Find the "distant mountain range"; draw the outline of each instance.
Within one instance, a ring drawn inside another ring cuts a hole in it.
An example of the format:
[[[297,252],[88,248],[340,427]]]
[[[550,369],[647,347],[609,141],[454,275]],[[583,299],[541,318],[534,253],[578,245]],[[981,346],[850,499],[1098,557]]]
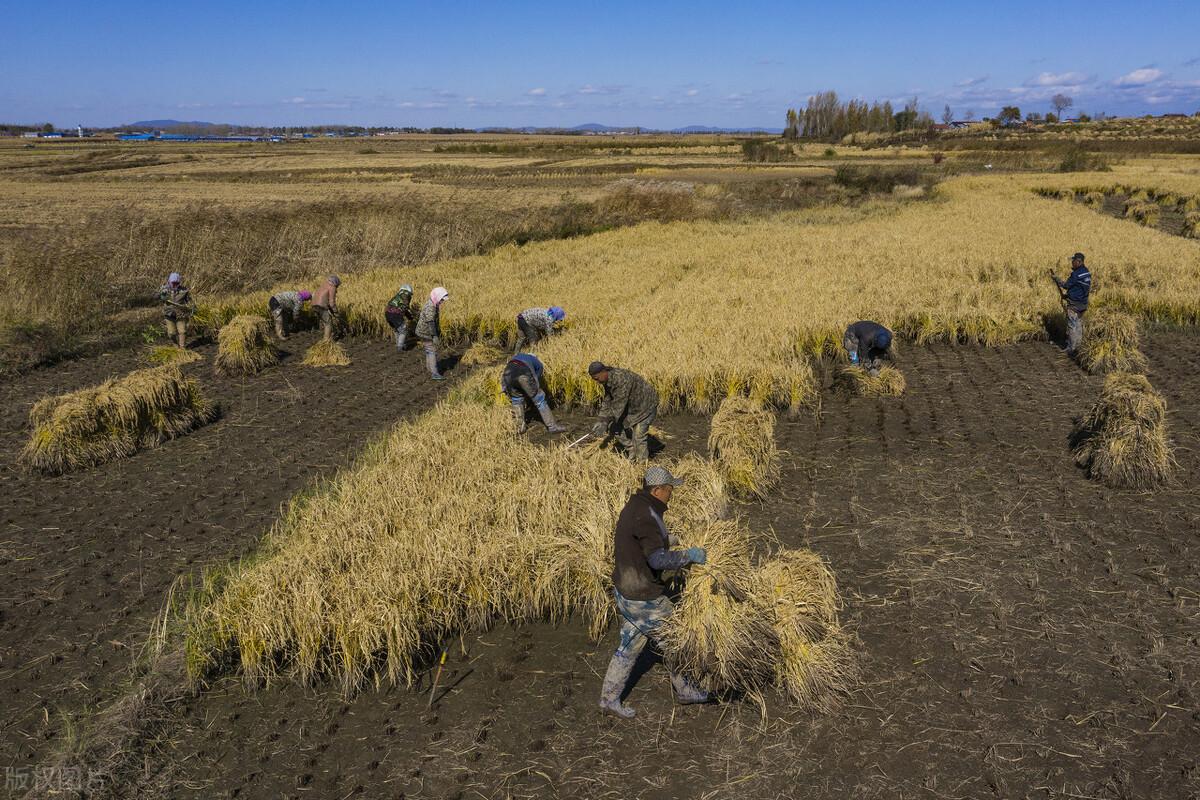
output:
[[[612,126],[596,123],[587,123],[573,127],[563,128],[548,126],[503,127],[495,126],[474,129],[481,132],[490,131],[499,131],[529,133],[540,133],[559,131],[578,133],[609,134],[656,133],[689,134],[782,133],[782,128],[767,128],[755,127],[739,128],[693,125],[666,130],[639,126]],[[202,121],[185,121],[170,119],[158,119],[133,122],[121,127],[147,130],[167,130],[178,127],[197,128],[214,128],[224,124]],[[256,126],[227,126],[231,127],[258,127]]]

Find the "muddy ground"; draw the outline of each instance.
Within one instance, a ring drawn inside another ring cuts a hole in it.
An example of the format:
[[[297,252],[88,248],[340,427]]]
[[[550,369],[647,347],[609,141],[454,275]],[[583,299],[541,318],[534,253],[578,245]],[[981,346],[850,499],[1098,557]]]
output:
[[[344,698],[334,687],[283,685],[249,693],[235,677],[177,705],[175,721],[157,749],[145,753],[139,790],[170,797],[645,797],[1115,798],[1200,796],[1200,682],[1192,667],[1200,661],[1200,514],[1193,487],[1200,472],[1200,336],[1153,334],[1145,343],[1152,383],[1167,397],[1180,471],[1178,483],[1151,495],[1107,489],[1085,480],[1070,458],[1066,441],[1073,419],[1093,401],[1101,381],[1083,374],[1049,343],[1032,343],[996,350],[946,346],[905,349],[909,393],[901,400],[827,399],[821,417],[779,422],[778,440],[787,451],[782,482],[767,502],[740,508],[756,528],[772,528],[784,546],[811,546],[831,561],[847,604],[843,617],[857,636],[861,679],[836,713],[817,715],[772,703],[765,721],[749,706],[674,707],[662,666],[652,665],[630,694],[639,718],[627,723],[598,715],[594,703],[616,632],[593,644],[579,625],[504,627],[453,643],[441,687],[428,710],[430,686],[379,689]],[[331,397],[302,390],[289,423],[250,400],[318,376],[285,367],[241,398],[242,415],[131,460],[65,479],[27,479],[6,472],[5,524],[4,671],[4,763],[35,764],[55,727],[53,707],[84,704],[114,682],[175,574],[248,549],[294,487],[265,489],[245,476],[288,474],[296,486],[348,459],[355,433],[342,431],[340,456],[285,459],[272,449],[282,428],[357,414],[359,442],[377,417],[397,418],[422,401],[387,398],[389,413],[378,413],[376,382],[392,368],[362,373],[382,343],[364,348]],[[705,421],[681,416],[662,419],[668,452],[703,447]],[[166,518],[155,510],[177,494],[165,476],[178,469],[192,476],[192,497],[177,501]],[[221,503],[201,500],[194,477],[211,470]],[[5,394],[5,444],[19,440]],[[72,366],[37,377],[69,384]]]

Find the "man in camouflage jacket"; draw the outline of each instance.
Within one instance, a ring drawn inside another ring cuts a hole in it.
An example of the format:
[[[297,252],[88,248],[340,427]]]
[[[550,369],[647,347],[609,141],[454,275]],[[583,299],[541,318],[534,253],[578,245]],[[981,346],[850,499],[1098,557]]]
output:
[[[596,360],[589,367],[589,375],[604,387],[604,396],[592,434],[599,437],[618,431],[617,439],[633,460],[642,462],[649,459],[648,432],[657,415],[658,405],[658,395],[652,386],[642,377],[628,370],[609,366]]]

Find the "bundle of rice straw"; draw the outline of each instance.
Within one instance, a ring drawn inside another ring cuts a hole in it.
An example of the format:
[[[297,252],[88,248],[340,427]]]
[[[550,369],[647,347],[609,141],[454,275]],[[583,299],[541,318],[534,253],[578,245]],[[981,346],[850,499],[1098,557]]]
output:
[[[144,354],[145,361],[153,366],[159,366],[175,364],[180,365],[201,360],[202,356],[194,350],[180,348],[174,345],[158,345],[147,348]]]
[[[1166,431],[1166,403],[1142,374],[1115,372],[1107,376],[1098,402],[1076,426],[1071,437],[1076,463],[1087,470],[1089,477],[1118,488],[1148,489],[1167,481],[1176,466]]]
[[[270,326],[263,317],[252,315],[239,315],[234,317],[220,329],[218,336],[218,350],[215,360],[215,369],[223,375],[253,374],[278,363],[278,352],[272,339]]]
[[[176,364],[135,371],[122,378],[61,396],[44,398],[33,406],[29,417],[34,430],[20,457],[27,467],[49,473],[61,473],[126,456],[188,432],[214,419],[217,413],[217,407],[204,397],[196,380],[184,377]]]
[[[851,365],[840,368],[835,379],[835,383],[842,394],[849,396],[882,397],[899,397],[906,391],[906,381],[902,372],[891,366],[882,367],[877,376],[872,376],[863,368]]]
[[[1084,337],[1077,354],[1080,365],[1090,373],[1127,372],[1140,372],[1146,369],[1146,359],[1138,348],[1140,340],[1136,318],[1129,314],[1112,309],[1100,309],[1086,320]]]
[[[506,358],[509,354],[507,350],[502,349],[494,343],[480,340],[472,344],[461,357],[459,364],[465,366],[483,366],[495,364]]]
[[[1185,214],[1184,219],[1183,228],[1181,232],[1184,237],[1200,239],[1200,211],[1193,211]]]
[[[779,455],[774,438],[775,416],[761,404],[743,396],[731,395],[725,399],[712,419],[708,444],[709,452],[719,466],[728,486],[742,498],[762,498],[778,481],[780,472]]]
[[[339,342],[323,339],[318,341],[307,350],[302,361],[303,365],[316,367],[345,366],[350,365],[351,360],[345,349]]]
[[[1131,201],[1126,204],[1124,216],[1145,226],[1154,227],[1158,224],[1162,208],[1156,203],[1149,201]]]

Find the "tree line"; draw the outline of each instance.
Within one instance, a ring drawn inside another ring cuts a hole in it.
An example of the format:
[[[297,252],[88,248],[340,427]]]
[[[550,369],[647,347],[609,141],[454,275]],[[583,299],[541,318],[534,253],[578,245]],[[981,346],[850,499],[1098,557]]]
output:
[[[933,126],[934,120],[927,112],[920,110],[917,97],[912,98],[900,111],[896,111],[889,101],[871,103],[855,99],[842,102],[835,91],[824,91],[810,97],[804,109],[787,109],[784,138],[797,139],[801,138],[834,141],[854,133],[879,133],[883,134],[919,130],[927,130]]]

